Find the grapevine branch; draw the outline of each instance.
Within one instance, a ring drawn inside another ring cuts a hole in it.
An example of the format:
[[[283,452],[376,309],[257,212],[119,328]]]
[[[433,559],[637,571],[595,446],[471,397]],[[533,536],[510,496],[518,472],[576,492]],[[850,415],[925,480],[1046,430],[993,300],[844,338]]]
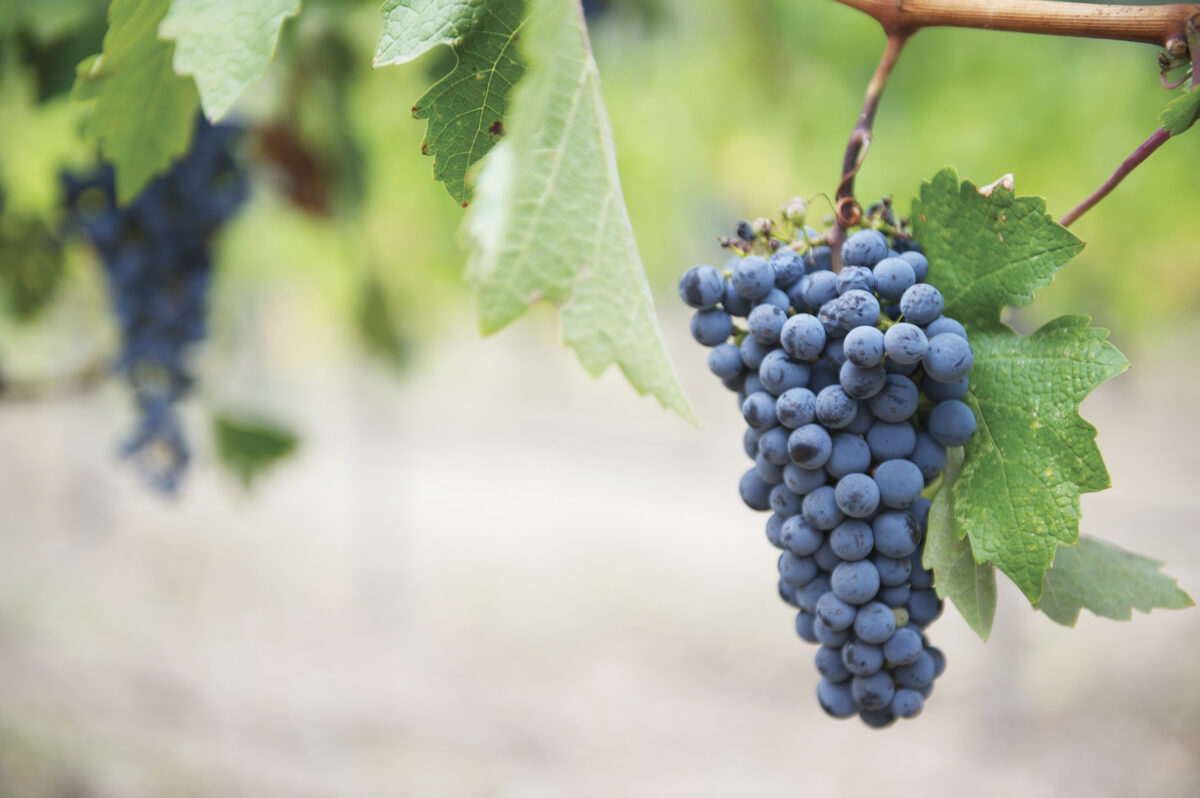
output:
[[[1041,0],[834,0],[874,17],[888,36],[887,47],[868,88],[863,107],[847,145],[837,197],[835,225],[831,238],[836,267],[846,227],[857,223],[860,212],[853,193],[853,182],[871,139],[874,118],[885,84],[907,39],[924,27],[957,27],[1138,42],[1161,45],[1173,59],[1192,59],[1194,76],[1200,69],[1200,47],[1193,46],[1200,17],[1200,4],[1177,4],[1158,6],[1109,5]],[[1110,191],[1165,141],[1168,136],[1161,129],[1144,142],[1101,187],[1063,219],[1064,226],[1071,223]]]
[[[1200,4],[1177,4],[1158,6],[1117,5],[1054,2],[1050,0],[835,0],[840,3],[868,14],[877,20],[888,34],[911,34],[925,27],[956,27],[1127,41],[1161,45],[1178,58],[1187,52],[1185,29],[1187,21],[1200,14]]]
[[[1200,14],[1190,18],[1186,23],[1187,33],[1187,43],[1191,51],[1193,84],[1193,89],[1195,88],[1197,79],[1200,79]]]

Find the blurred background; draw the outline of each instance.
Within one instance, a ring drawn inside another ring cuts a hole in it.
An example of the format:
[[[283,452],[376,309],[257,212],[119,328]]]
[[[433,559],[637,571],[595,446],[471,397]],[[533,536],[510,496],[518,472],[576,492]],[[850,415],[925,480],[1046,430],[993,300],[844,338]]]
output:
[[[1192,611],[1137,615],[1131,625],[1085,617],[1069,632],[1036,613],[1005,582],[993,640],[983,645],[950,608],[930,633],[950,664],[922,718],[879,733],[827,719],[816,706],[811,654],[775,593],[775,553],[737,495],[742,421],[689,335],[673,283],[688,264],[722,259],[715,239],[799,193],[820,214],[884,38],[872,20],[827,0],[614,0],[587,4],[629,208],[672,357],[704,427],[698,430],[634,394],[616,373],[591,381],[558,341],[553,311],[541,309],[488,341],[477,337],[457,231],[463,211],[431,177],[412,103],[454,63],[446,47],[404,67],[369,69],[380,26],[375,2],[306,0],[301,16],[286,23],[276,63],[236,108],[252,195],[216,238],[209,338],[194,353],[198,383],[183,408],[193,461],[176,496],[151,492],[118,454],[136,415],[125,382],[105,375],[120,345],[95,252],[79,237],[62,240],[57,168],[86,170],[94,157],[79,135],[80,110],[66,98],[77,61],[100,49],[104,3],[65,2],[0,34],[0,164],[7,192],[0,224],[0,490],[0,797],[135,798],[158,796],[601,796],[856,795],[1193,796],[1200,793],[1200,615]],[[1084,531],[1162,560],[1193,596],[1200,585],[1195,407],[1200,403],[1199,133],[1174,139],[1072,228],[1088,247],[1013,323],[1026,331],[1062,312],[1091,314],[1134,364],[1084,403],[1114,480],[1110,491],[1083,497]],[[1149,46],[932,29],[912,40],[886,92],[857,192],[864,201],[891,194],[903,213],[921,181],[949,163],[979,185],[1013,172],[1019,193],[1043,195],[1057,217],[1088,195],[1155,127],[1167,99]],[[253,480],[209,432],[224,417],[255,418],[297,441],[292,454]]]

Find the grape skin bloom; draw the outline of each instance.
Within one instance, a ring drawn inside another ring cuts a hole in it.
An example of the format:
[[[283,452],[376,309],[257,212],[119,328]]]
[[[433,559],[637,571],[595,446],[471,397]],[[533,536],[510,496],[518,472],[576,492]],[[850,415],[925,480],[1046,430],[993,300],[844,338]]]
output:
[[[679,297],[689,306],[698,309],[708,309],[714,307],[723,298],[725,285],[723,276],[713,267],[706,265],[699,265],[687,270],[681,278],[678,287]]]

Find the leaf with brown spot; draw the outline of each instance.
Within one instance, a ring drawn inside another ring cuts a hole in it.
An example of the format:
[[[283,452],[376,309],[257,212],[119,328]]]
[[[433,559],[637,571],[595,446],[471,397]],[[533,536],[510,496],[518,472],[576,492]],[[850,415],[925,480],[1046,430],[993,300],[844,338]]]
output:
[[[524,61],[515,44],[517,33],[525,23],[526,11],[524,0],[387,0],[383,7],[385,28],[376,57],[376,65],[403,63],[439,44],[451,44],[457,60],[455,68],[426,92],[411,109],[415,118],[429,121],[421,152],[435,157],[433,176],[444,184],[451,197],[465,206],[472,192],[468,180],[470,169],[488,153],[499,137],[489,129],[506,115],[509,94],[524,71]]]

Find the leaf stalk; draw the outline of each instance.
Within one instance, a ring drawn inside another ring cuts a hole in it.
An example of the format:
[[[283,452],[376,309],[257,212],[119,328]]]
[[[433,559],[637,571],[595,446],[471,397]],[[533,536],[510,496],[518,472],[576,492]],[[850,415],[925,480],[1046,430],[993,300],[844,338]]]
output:
[[[1160,127],[1128,157],[1107,180],[1075,208],[1061,218],[1060,224],[1067,228],[1083,214],[1112,192],[1122,180],[1170,138],[1170,133]]]

